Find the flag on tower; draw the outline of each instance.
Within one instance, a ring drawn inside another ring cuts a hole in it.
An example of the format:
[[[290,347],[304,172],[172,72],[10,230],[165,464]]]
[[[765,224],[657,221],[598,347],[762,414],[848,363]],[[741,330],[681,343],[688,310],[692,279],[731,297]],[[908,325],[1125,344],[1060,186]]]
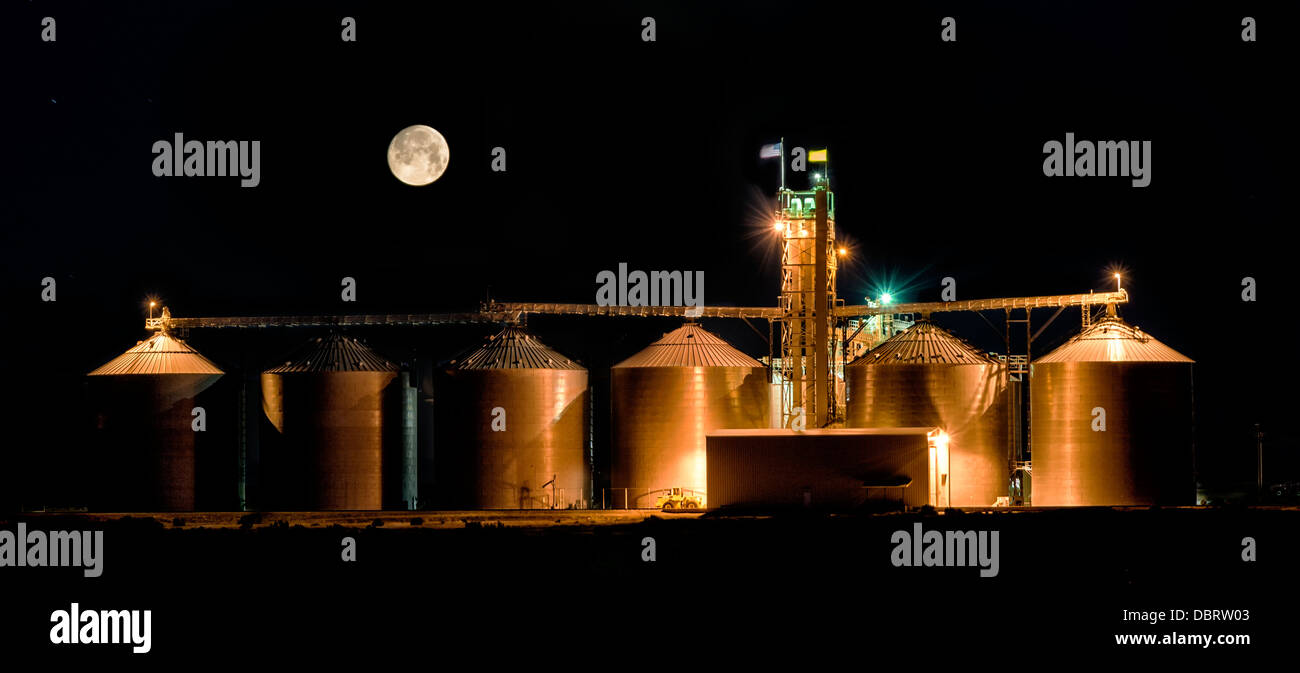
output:
[[[776,158],[781,156],[781,143],[763,145],[760,150],[760,159]]]
[[[819,162],[824,163],[828,161],[826,149],[821,149],[819,150],[813,150],[808,153],[808,162]]]

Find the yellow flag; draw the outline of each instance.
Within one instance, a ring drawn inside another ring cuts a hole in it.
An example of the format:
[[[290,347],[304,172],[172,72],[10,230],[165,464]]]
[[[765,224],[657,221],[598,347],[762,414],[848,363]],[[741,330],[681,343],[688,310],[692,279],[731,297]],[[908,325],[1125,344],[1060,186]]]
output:
[[[820,150],[813,150],[808,153],[808,162],[821,162],[823,163],[828,161],[827,156],[827,149],[822,149]]]

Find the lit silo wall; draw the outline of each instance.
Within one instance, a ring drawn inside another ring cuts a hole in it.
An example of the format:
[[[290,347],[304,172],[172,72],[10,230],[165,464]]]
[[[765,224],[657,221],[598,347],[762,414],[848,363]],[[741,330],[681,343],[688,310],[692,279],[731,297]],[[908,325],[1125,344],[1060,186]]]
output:
[[[948,332],[924,320],[880,344],[848,366],[847,426],[856,428],[937,427],[949,433],[951,501],[954,506],[993,506],[999,497],[1008,495],[1010,468],[1008,398],[1004,366]]]
[[[380,510],[386,503],[401,502],[401,479],[385,478],[385,466],[404,466],[404,415],[393,399],[404,400],[405,381],[397,367],[354,338],[333,334],[311,341],[282,365],[266,370],[261,376],[264,414],[280,435],[278,465],[271,489],[282,491],[280,501],[311,510]],[[385,494],[385,484],[397,484],[399,491]]]
[[[1031,368],[1031,453],[1033,472],[1032,504],[1039,506],[1103,505],[1179,505],[1195,503],[1192,376],[1193,361],[1124,321],[1113,317],[1092,325],[1066,344],[1034,362]]]
[[[202,405],[200,397],[224,372],[184,342],[161,331],[88,374],[95,413],[96,452],[92,467],[94,484],[90,498],[93,509],[124,511],[189,511],[195,508],[196,478],[196,447],[206,431],[196,430],[194,410]]]
[[[478,348],[452,361],[435,378],[435,447],[437,501],[444,506],[477,509],[518,509],[587,507],[591,502],[587,456],[589,412],[588,372],[582,366],[550,348],[520,327],[510,326],[488,339]]]
[[[613,367],[611,389],[613,423],[612,488],[607,495],[606,507],[653,508],[659,495],[677,486],[707,497],[706,433],[721,429],[768,428],[771,417],[771,396],[767,370],[762,364],[696,324],[688,324],[668,333],[645,349]]]

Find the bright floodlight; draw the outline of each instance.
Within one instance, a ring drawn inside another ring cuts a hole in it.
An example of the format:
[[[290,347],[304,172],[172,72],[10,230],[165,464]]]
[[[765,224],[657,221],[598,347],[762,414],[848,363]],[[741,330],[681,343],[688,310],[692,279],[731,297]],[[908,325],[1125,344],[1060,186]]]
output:
[[[838,253],[841,256],[845,256],[847,253],[847,249],[845,248],[839,248]]]
[[[882,294],[880,299],[883,304],[888,304],[892,302],[892,297],[890,293],[886,292]]]
[[[784,222],[778,220],[774,222],[774,230],[779,232],[784,229]]]

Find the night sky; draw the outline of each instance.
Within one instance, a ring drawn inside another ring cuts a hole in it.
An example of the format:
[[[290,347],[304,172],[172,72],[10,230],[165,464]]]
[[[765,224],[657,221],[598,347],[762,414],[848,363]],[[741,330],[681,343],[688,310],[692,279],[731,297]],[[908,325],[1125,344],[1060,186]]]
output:
[[[1289,427],[1300,365],[1291,347],[1299,326],[1289,299],[1300,295],[1292,263],[1296,134],[1294,8],[1280,14],[1275,4],[1134,9],[1131,3],[907,3],[905,9],[841,3],[499,3],[201,2],[83,3],[9,2],[0,11],[0,89],[6,133],[0,211],[6,358],[0,358],[9,451],[52,456],[77,441],[84,374],[142,339],[146,296],[155,295],[178,316],[475,310],[482,299],[593,303],[596,273],[625,262],[635,270],[704,270],[709,305],[775,305],[779,279],[777,244],[763,226],[779,165],[758,159],[759,146],[785,137],[788,147],[829,148],[839,230],[852,248],[838,287],[850,303],[888,287],[901,301],[938,301],[942,277],[955,277],[960,299],[1112,290],[1111,268],[1122,267],[1132,299],[1123,317],[1195,360],[1198,462],[1202,482],[1254,481],[1254,423],[1265,429],[1271,482],[1296,478],[1300,435]],[[240,189],[237,178],[157,178],[150,172],[153,142],[180,132],[195,140],[261,140],[261,185]],[[530,325],[550,344],[594,369],[607,367],[674,326],[673,320],[531,318]],[[1046,178],[1042,172],[1044,141],[1078,139],[1153,141],[1152,184],[1139,190],[1122,178]],[[445,134],[452,152],[447,174],[418,189],[397,182],[386,166],[386,148],[395,132],[425,123]],[[189,343],[227,369],[264,367],[315,331],[273,330],[258,334],[195,330]],[[394,358],[447,359],[493,329],[481,328],[356,330]],[[985,349],[1002,350],[1001,339],[975,316],[942,315],[935,320]],[[768,348],[743,322],[704,323],[756,357]],[[1068,311],[1034,344],[1037,357],[1078,330],[1078,311]],[[1241,42],[1241,16],[1258,20],[1259,42]],[[944,15],[958,19],[958,42],[938,39]],[[357,278],[358,301],[341,303],[340,278]],[[39,39],[43,16],[57,18],[57,42]],[[1258,302],[1241,301],[1242,277],[1258,280]],[[344,15],[358,20],[356,43],[339,39]],[[41,278],[57,279],[57,302],[41,302]],[[643,16],[657,19],[657,42],[640,40]],[[488,168],[495,145],[507,150],[506,173]]]

